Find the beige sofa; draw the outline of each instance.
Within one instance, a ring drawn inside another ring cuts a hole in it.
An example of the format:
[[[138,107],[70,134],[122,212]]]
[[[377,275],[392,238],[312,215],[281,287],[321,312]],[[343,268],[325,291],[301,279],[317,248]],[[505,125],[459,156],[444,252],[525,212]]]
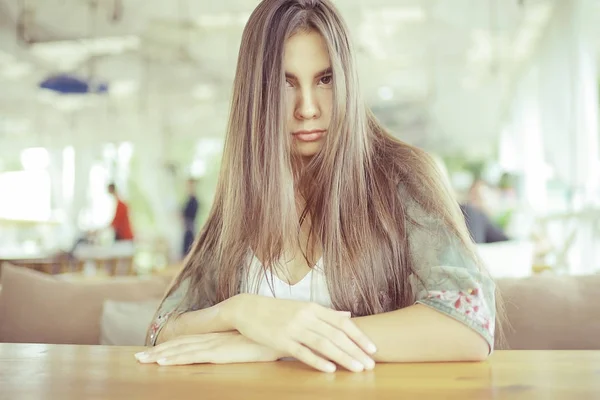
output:
[[[526,349],[549,349],[564,350],[593,349],[600,350],[600,302],[597,297],[600,292],[600,275],[590,275],[588,276],[538,276],[523,278],[497,279],[497,282],[504,299],[508,321],[504,330],[506,338],[506,344],[497,343],[497,348]]]
[[[0,281],[3,287],[0,293],[0,342],[19,342],[85,344],[140,345],[157,304],[173,277],[134,278],[115,278],[110,280],[85,282],[66,280],[22,268],[5,265]],[[505,324],[506,343],[497,342],[496,349],[600,349],[600,303],[596,294],[600,292],[600,275],[581,277],[535,277],[515,279],[501,279],[497,281],[504,297],[509,324]]]
[[[70,276],[49,275],[22,267],[3,264],[0,280],[0,342],[50,343],[61,344],[99,344],[132,345],[143,344],[143,337],[159,301],[173,277],[165,276],[143,278],[135,277],[118,277],[94,280],[84,280]]]

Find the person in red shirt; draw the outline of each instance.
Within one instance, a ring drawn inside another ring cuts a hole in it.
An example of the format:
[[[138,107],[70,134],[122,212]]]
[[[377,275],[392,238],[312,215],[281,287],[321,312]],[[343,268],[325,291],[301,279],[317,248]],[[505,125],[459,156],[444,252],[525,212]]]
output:
[[[111,195],[115,197],[117,204],[114,217],[111,223],[111,225],[115,232],[115,241],[122,241],[133,240],[134,238],[133,232],[131,226],[129,216],[128,207],[119,197],[117,193],[115,184],[112,183],[108,185],[108,191]]]

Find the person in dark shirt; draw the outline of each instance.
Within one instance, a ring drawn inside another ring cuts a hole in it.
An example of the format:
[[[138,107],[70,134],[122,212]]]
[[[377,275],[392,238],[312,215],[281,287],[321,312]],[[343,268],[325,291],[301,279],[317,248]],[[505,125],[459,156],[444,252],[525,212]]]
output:
[[[199,203],[196,196],[196,180],[190,179],[187,186],[188,192],[188,198],[182,211],[184,227],[183,250],[182,254],[184,258],[192,246],[195,236],[195,229],[196,219],[199,207]]]
[[[495,224],[488,215],[487,208],[485,191],[490,189],[488,184],[481,179],[477,179],[470,188],[467,203],[459,205],[465,218],[468,229],[475,243],[493,243],[510,240],[502,229]]]
[[[486,214],[474,206],[469,204],[461,204],[460,207],[465,219],[469,231],[475,243],[493,243],[510,240],[500,227],[496,226]]]

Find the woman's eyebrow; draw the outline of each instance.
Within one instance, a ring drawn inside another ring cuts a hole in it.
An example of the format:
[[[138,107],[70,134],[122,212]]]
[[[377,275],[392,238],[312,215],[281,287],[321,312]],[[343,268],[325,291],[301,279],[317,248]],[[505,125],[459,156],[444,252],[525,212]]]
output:
[[[324,69],[315,74],[315,77],[321,77],[327,75],[332,74],[332,68],[330,67],[328,67]],[[295,80],[297,81],[298,79],[294,74],[289,72],[285,72],[285,75],[286,79]]]
[[[315,75],[315,77],[321,77],[323,76],[332,74],[332,69],[331,67],[327,67]]]

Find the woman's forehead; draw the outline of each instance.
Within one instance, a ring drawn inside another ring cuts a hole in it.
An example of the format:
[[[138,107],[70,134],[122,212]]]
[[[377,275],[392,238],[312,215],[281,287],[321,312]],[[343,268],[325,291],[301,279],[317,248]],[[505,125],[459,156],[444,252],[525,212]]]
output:
[[[297,76],[301,75],[321,73],[330,67],[330,60],[327,45],[324,39],[318,32],[310,31],[295,34],[285,42],[284,57],[284,68],[286,73]]]

